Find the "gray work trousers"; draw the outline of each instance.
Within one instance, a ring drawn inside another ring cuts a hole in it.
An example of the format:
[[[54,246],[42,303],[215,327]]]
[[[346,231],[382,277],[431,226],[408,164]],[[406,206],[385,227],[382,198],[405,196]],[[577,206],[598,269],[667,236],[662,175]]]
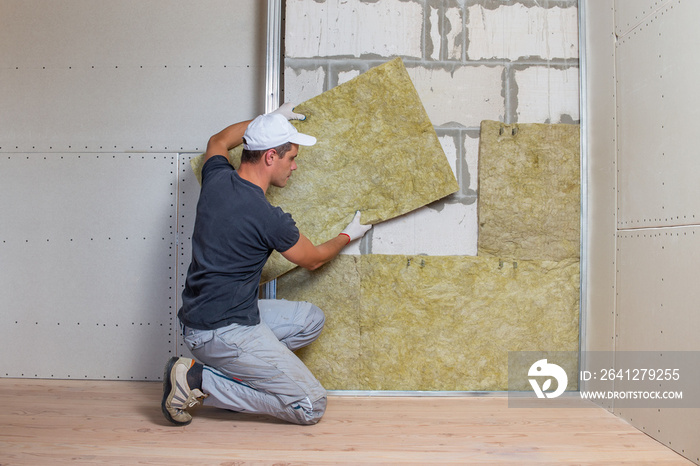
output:
[[[202,391],[209,396],[204,400],[204,404],[243,413],[267,414],[286,421],[298,424],[315,424],[322,418],[326,407],[326,391],[293,351],[314,341],[320,335],[325,319],[323,312],[317,307],[307,302],[295,302],[283,300],[259,300],[261,323],[254,326],[245,326],[234,324],[215,330],[198,330],[184,327],[184,340],[194,357],[204,365]]]

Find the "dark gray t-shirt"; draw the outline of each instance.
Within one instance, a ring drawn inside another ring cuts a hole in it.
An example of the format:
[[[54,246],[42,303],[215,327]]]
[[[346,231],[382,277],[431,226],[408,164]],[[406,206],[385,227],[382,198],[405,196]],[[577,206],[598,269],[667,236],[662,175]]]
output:
[[[269,203],[260,187],[241,178],[224,156],[214,156],[205,163],[202,170],[202,186],[198,203],[192,242],[192,261],[189,267],[184,290],[182,296],[183,304],[178,314],[181,321],[188,327],[204,330],[219,328],[235,323],[243,325],[257,325],[260,321],[258,306],[258,288],[263,267],[272,251],[285,252],[299,240],[299,232],[291,216]]]

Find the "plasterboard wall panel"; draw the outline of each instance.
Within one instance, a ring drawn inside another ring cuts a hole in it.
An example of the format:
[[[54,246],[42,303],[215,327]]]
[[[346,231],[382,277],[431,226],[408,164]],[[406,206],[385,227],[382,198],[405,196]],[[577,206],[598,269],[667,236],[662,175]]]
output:
[[[180,237],[195,206],[186,199],[190,191],[178,192],[178,153],[187,150],[202,152],[209,136],[233,122],[263,112],[265,69],[265,3],[252,0],[205,0],[193,3],[182,0],[117,0],[113,2],[25,0],[0,0],[0,162],[0,298],[6,303],[0,316],[4,340],[12,347],[25,348],[27,340],[40,339],[42,350],[31,348],[15,359],[5,352],[0,376],[78,378],[159,379],[164,361],[177,349],[179,335],[175,317],[179,303],[178,277],[189,264],[189,241]]]
[[[0,301],[4,304],[0,320],[0,335],[8,348],[22,348],[19,352],[9,351],[1,355],[2,376],[23,377],[158,379],[164,362],[173,349],[172,331],[176,302],[174,296],[176,265],[177,154],[3,154],[0,158],[0,219]]]
[[[15,320],[7,319],[5,315],[0,320],[4,328],[3,343],[8,349],[0,358],[2,365],[0,376],[16,378],[38,378],[153,381],[161,378],[163,365],[172,354],[166,344],[173,337],[170,325],[164,322],[153,321],[146,317],[133,322],[126,322],[119,324],[108,324],[97,322],[86,323],[91,319],[78,320],[58,318],[47,321]],[[121,311],[120,307],[93,311],[104,313]],[[56,312],[64,310],[56,307]],[[141,310],[148,310],[146,305]]]
[[[699,351],[697,331],[700,325],[700,290],[697,286],[697,277],[700,271],[700,226],[681,227],[624,231],[619,232],[618,273],[618,294],[616,335],[616,350],[621,351]],[[614,407],[614,413],[623,418],[642,431],[691,460],[700,463],[700,447],[696,441],[700,409],[646,409],[630,407]],[[697,377],[697,373],[687,373],[685,377]]]
[[[206,0],[199,2],[160,0],[119,0],[109,3],[86,0],[44,1],[0,0],[0,109],[0,152],[105,151],[202,151],[209,136],[229,124],[262,112],[265,75],[265,27],[265,3],[252,0]]]
[[[583,290],[586,294],[583,298],[584,308],[582,314],[582,349],[589,351],[613,352],[614,346],[615,298],[616,210],[616,119],[615,96],[615,65],[614,0],[592,0],[579,7],[580,13],[584,15],[585,53],[582,57],[586,98],[582,121],[582,136],[585,152],[582,165],[586,179],[583,184],[585,197],[582,208],[588,225],[585,229],[583,268],[581,272],[586,272]],[[609,390],[608,384],[599,380],[593,380],[586,383],[586,389]],[[603,402],[603,407],[612,410],[612,404]],[[586,358],[582,358],[581,364],[588,370]],[[611,354],[607,365],[612,368],[612,352]]]
[[[630,231],[619,232],[618,256],[619,270],[617,279],[618,287],[618,316],[616,328],[617,340],[616,347],[617,351],[650,351],[654,350],[677,351],[698,350],[697,331],[700,327],[700,289],[697,285],[697,278],[700,274],[700,226]]]
[[[674,0],[615,0],[615,32],[620,36],[624,35],[643,21],[650,15]]]
[[[696,74],[700,69],[700,57],[696,52],[700,42],[700,35],[687,33],[696,28],[694,19],[700,15],[700,2],[674,2],[667,5],[646,22],[618,41],[617,52],[617,94],[619,185],[618,203],[619,207],[618,227],[622,229],[696,224],[700,219],[700,189],[695,170],[697,147],[694,137],[696,122],[700,117],[700,95],[687,91],[696,87]]]
[[[197,203],[199,199],[200,185],[191,167],[191,160],[201,154],[191,153],[189,154],[180,154],[178,169],[178,214],[177,227],[178,231],[177,266],[178,273],[177,278],[177,309],[181,308],[181,294],[184,289],[187,271],[191,261],[192,249],[191,241],[194,227]],[[178,328],[176,337],[178,354],[190,357],[189,349],[185,346]]]
[[[698,349],[693,330],[698,328],[697,293],[693,278],[697,276],[698,234],[697,219],[671,219],[671,212],[693,212],[694,185],[687,185],[687,174],[695,173],[695,163],[686,155],[693,132],[688,126],[696,117],[697,103],[689,81],[696,75],[694,57],[678,55],[691,54],[698,37],[690,20],[698,3],[672,1],[656,2],[644,0],[582,1],[586,28],[585,57],[587,105],[587,128],[588,220],[588,286],[585,327],[586,350],[608,350],[612,340],[615,350]],[[695,439],[700,418],[698,410],[620,408],[610,401],[605,407],[649,435],[693,461],[700,463],[700,453]],[[613,389],[597,381],[584,385],[588,390]],[[613,18],[631,29],[616,36]],[[689,44],[687,52],[674,50],[679,44]],[[688,226],[670,227],[685,222]],[[669,189],[669,180],[677,184]]]
[[[208,137],[229,125],[240,111],[248,105],[241,101],[245,96],[239,90],[257,88],[256,77],[238,67],[223,66],[186,68],[125,66],[97,69],[85,68],[38,70],[1,69],[0,76],[4,91],[0,91],[0,152],[100,152],[205,150]],[[239,115],[241,120],[249,118],[249,113]],[[209,92],[202,89],[218,90]]]
[[[660,408],[656,409],[642,408],[617,408],[614,413],[625,419],[636,428],[650,436],[662,444],[676,451],[696,464],[700,464],[700,449],[697,445],[697,420],[700,415],[700,409],[690,408],[680,409]]]
[[[264,2],[249,0],[199,0],[195,3],[185,0],[116,0],[107,4],[86,0],[63,0],[59,2],[48,0],[1,0],[0,5],[0,62],[4,66],[13,65],[23,67],[59,67],[65,64],[76,66],[143,65],[156,62],[164,65],[183,66],[196,64],[209,66],[221,62],[220,53],[234,58],[239,53],[251,54],[250,49],[259,51],[257,55],[264,60],[265,43],[248,43],[244,40],[231,40],[231,33],[240,38],[256,36],[264,22],[265,8],[255,6]],[[29,50],[22,48],[21,44],[30,45]]]
[[[29,243],[65,240],[69,242],[97,240],[106,232],[104,239],[142,238],[175,241],[172,226],[176,194],[175,180],[177,154],[0,154],[0,185],[2,189],[2,221],[0,225],[0,237],[8,243]]]

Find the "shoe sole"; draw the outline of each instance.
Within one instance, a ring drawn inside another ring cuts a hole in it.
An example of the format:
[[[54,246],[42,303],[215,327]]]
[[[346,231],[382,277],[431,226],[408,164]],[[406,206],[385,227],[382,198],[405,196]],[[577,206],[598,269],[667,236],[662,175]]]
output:
[[[164,369],[163,384],[163,396],[161,404],[161,409],[166,419],[172,423],[179,426],[184,426],[191,423],[191,419],[184,422],[175,420],[168,411],[166,405],[168,398],[172,396],[172,392],[174,388],[171,382],[171,376],[172,368],[179,359],[178,357],[171,357]]]

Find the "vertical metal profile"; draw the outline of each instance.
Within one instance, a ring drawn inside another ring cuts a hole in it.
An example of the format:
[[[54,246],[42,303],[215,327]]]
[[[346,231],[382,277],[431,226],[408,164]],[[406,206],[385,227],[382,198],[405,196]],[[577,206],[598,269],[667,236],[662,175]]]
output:
[[[278,108],[280,101],[281,54],[282,7],[282,0],[268,0],[267,5],[267,36],[266,59],[266,79],[265,112],[268,113]],[[268,299],[276,299],[276,280],[272,280],[264,285],[263,290],[263,296]]]
[[[266,60],[266,84],[265,113],[270,112],[276,109],[280,103],[281,50],[282,3],[282,0],[268,0],[267,5],[267,37]]]
[[[578,0],[579,43],[580,117],[580,155],[581,159],[580,168],[581,173],[580,184],[581,207],[580,212],[580,280],[579,345],[579,368],[583,369],[586,364],[585,360],[587,323],[588,303],[587,295],[588,251],[588,129],[587,88],[588,84],[587,73],[587,50],[586,43],[587,39],[586,22],[586,0]],[[580,391],[583,387],[578,387]]]

